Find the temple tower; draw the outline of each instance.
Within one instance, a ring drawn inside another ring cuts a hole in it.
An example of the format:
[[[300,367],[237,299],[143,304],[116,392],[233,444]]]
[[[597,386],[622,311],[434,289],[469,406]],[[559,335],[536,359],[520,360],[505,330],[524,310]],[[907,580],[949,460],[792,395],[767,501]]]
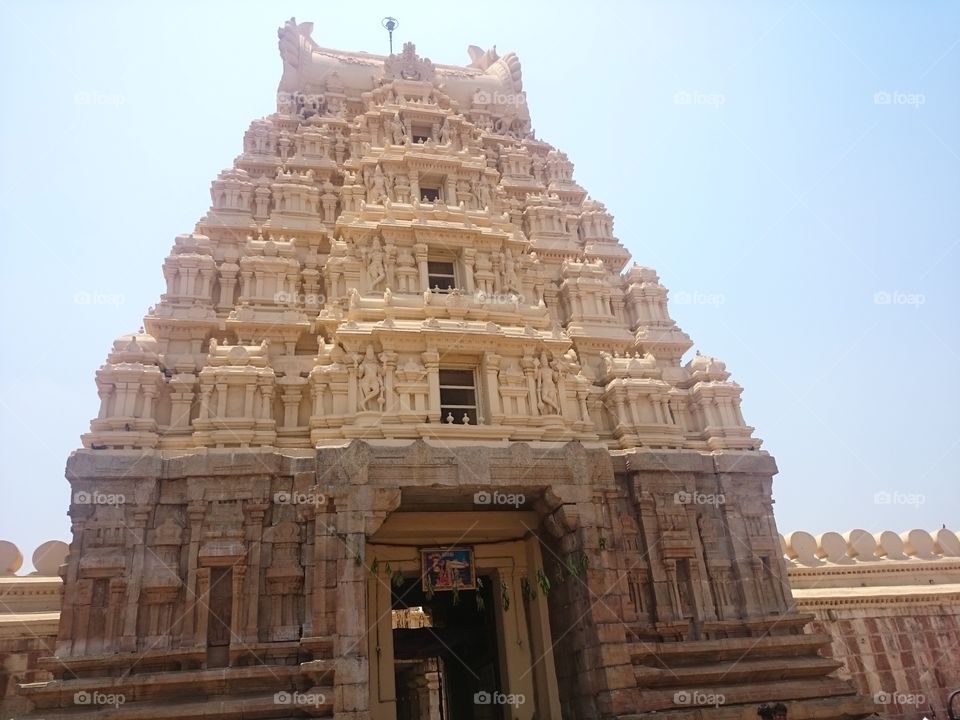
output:
[[[606,719],[647,716],[753,718],[759,702],[785,702],[791,719],[863,717],[873,707],[832,674],[839,664],[820,654],[830,637],[802,632],[810,617],[795,612],[772,513],[771,480],[777,468],[739,412],[741,391],[720,359],[698,354],[682,362],[693,343],[668,316],[667,292],[652,269],[631,265],[606,209],[575,182],[570,158],[533,134],[517,56],[472,48],[468,67],[435,65],[409,44],[387,58],[318,48],[309,25],[290,20],[278,31],[283,70],[275,113],[250,125],[235,163],[212,182],[210,210],[191,233],[178,236],[163,268],[167,288],[138,331],[118,338],[96,378],[101,410],[68,463],[72,528],[56,657],[43,661],[56,680],[21,686],[39,718],[95,718],[109,704],[114,718],[282,718],[318,716],[363,720],[423,718]]]

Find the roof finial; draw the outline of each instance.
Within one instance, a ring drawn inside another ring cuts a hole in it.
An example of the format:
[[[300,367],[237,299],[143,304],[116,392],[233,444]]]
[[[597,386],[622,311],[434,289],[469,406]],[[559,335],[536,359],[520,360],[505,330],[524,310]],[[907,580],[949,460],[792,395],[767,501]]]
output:
[[[390,50],[390,54],[393,55],[393,48],[392,41],[393,31],[399,26],[399,22],[395,18],[388,16],[383,19],[382,22],[383,27],[387,29],[389,34]]]

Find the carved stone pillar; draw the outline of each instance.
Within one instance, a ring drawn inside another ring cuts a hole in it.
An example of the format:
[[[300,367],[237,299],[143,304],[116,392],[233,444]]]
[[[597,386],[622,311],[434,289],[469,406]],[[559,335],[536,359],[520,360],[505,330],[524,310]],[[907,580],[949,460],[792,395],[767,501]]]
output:
[[[126,607],[123,617],[124,622],[120,642],[120,652],[134,652],[137,648],[137,623],[140,595],[140,591],[144,569],[144,547],[146,536],[146,526],[152,510],[145,506],[138,506],[132,510],[132,521],[127,528],[127,537],[133,546],[132,559],[127,569],[129,581],[127,587]]]
[[[384,384],[385,404],[385,412],[391,413],[396,411],[395,377],[398,357],[397,353],[393,351],[385,351],[378,356],[384,366]]]
[[[440,391],[439,384],[439,353],[434,350],[429,350],[420,355],[426,369],[428,385],[428,422],[435,423],[441,423]]]
[[[200,499],[190,502],[187,510],[190,526],[190,543],[189,547],[187,581],[183,639],[184,644],[200,647],[206,646],[206,613],[201,605],[197,601],[201,591],[199,576],[198,558],[200,545],[202,538],[202,525],[206,510],[206,503]],[[207,580],[210,571],[207,570]]]
[[[483,358],[483,368],[485,376],[485,380],[487,400],[487,404],[493,424],[499,424],[502,422],[504,415],[500,402],[498,371],[501,358],[499,355],[489,351],[484,353]]]
[[[533,417],[539,416],[538,400],[537,395],[534,359],[531,355],[526,355],[521,360],[521,364],[527,384],[528,392],[528,414]]]
[[[464,273],[464,280],[466,293],[473,295],[475,291],[474,272],[474,267],[476,251],[472,248],[464,248],[462,254]]]
[[[244,510],[246,517],[246,542],[249,549],[248,556],[248,566],[250,571],[247,575],[247,586],[245,590],[242,584],[238,585],[239,590],[234,597],[240,596],[245,597],[246,613],[245,626],[238,633],[244,643],[251,644],[258,642],[258,622],[260,587],[261,561],[261,543],[263,535],[263,522],[266,510],[270,507],[268,503],[251,501],[245,504]],[[237,625],[241,624],[239,612],[236,616],[238,620]]]
[[[429,283],[428,264],[428,248],[426,244],[420,243],[414,244],[414,251],[418,266],[420,278],[420,291],[426,290],[430,289]]]

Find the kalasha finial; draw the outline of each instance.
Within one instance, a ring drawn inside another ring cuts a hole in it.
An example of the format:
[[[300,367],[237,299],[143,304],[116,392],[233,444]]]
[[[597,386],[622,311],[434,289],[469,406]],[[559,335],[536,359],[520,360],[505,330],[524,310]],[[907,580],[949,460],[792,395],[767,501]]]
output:
[[[393,55],[393,50],[392,39],[394,30],[399,27],[399,22],[395,18],[387,16],[382,21],[382,26],[389,31],[390,54]]]

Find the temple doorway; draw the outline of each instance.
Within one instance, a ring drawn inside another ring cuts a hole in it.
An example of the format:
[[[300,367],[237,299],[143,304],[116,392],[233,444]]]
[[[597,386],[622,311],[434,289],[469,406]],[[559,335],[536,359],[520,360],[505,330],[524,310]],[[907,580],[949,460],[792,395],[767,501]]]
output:
[[[422,588],[420,578],[413,578],[395,586],[392,613],[397,720],[445,720],[452,718],[467,720],[498,720],[503,717],[501,707],[492,701],[504,696],[500,676],[497,640],[501,635],[493,595],[493,577],[479,576],[477,590],[428,594]]]
[[[553,660],[546,596],[523,591],[542,564],[539,541],[534,532],[540,521],[536,512],[414,512],[394,511],[367,543],[366,563],[372,572],[367,584],[367,619],[370,666],[370,709],[374,720],[560,720],[559,698]]]

